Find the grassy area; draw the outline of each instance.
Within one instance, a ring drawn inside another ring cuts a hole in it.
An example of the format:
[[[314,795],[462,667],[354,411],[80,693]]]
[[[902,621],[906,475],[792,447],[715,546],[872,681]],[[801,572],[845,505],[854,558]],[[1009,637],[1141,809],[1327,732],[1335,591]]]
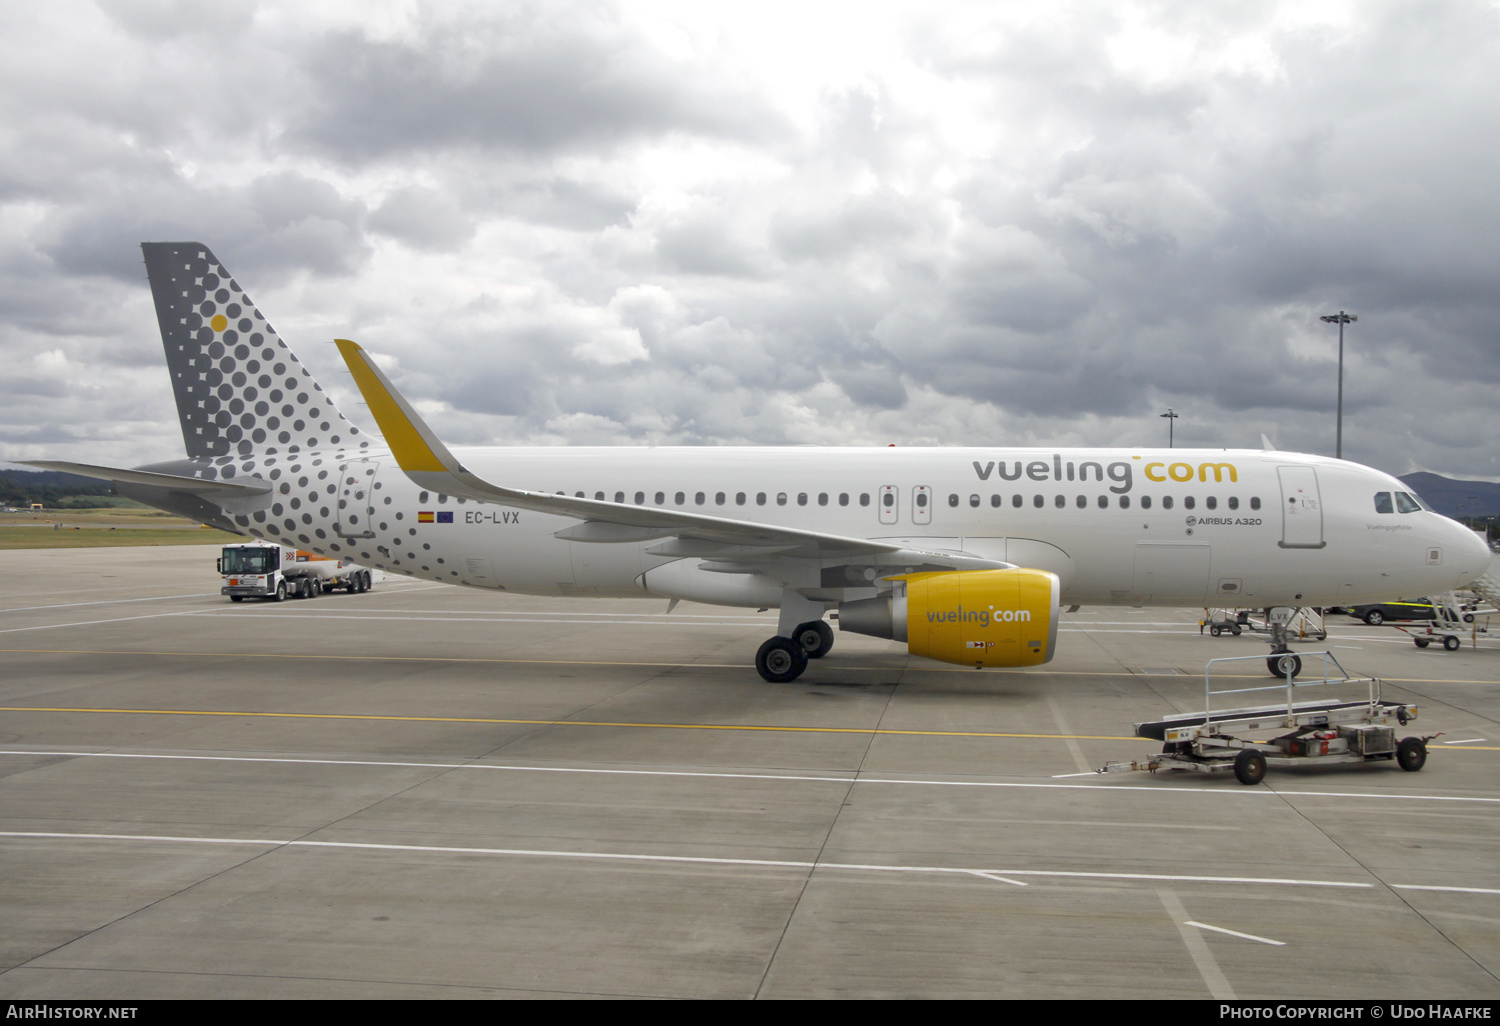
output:
[[[95,526],[74,528],[70,526],[57,529],[0,525],[0,550],[9,549],[71,548],[86,547],[182,545],[191,544],[217,545],[246,540],[239,536],[213,529],[152,529],[148,528],[116,529]]]
[[[202,527],[195,522],[173,514],[138,506],[133,508],[101,508],[0,514],[0,549],[74,548],[83,547],[180,545],[190,544],[219,545],[242,539],[232,534]]]

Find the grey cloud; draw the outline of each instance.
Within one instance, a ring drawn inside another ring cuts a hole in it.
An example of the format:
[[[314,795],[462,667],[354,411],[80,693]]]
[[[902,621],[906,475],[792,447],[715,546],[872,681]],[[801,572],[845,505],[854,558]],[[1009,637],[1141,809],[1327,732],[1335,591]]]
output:
[[[477,225],[451,196],[437,190],[420,187],[408,187],[393,192],[371,213],[368,223],[372,230],[388,235],[419,249],[443,252],[459,249],[473,237]]]
[[[489,18],[426,26],[419,40],[398,42],[375,41],[357,32],[333,33],[316,41],[307,51],[302,72],[314,88],[307,106],[292,123],[288,133],[300,146],[354,162],[445,148],[548,152],[583,146],[612,146],[629,139],[679,132],[752,141],[784,129],[781,120],[757,98],[692,68],[672,68],[661,55],[600,8],[539,6],[495,10]]]

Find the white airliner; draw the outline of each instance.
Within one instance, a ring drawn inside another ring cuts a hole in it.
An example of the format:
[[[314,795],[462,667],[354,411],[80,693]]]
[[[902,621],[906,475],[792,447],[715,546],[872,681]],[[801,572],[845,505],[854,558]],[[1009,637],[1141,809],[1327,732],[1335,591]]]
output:
[[[840,629],[903,641],[913,654],[974,666],[1030,666],[1052,659],[1061,605],[1288,607],[1353,604],[1451,590],[1485,572],[1491,555],[1474,532],[1432,511],[1391,475],[1349,462],[1277,451],[1165,449],[777,448],[447,448],[362,349],[350,341],[338,344],[385,439],[373,439],[348,422],[207,247],[195,242],[142,245],[187,448],[187,459],[130,470],[50,461],[31,464],[111,480],[118,493],[220,528],[429,580],[537,595],[660,598],[780,610],[777,634],[760,648],[756,667],[768,681],[791,681],[834,643],[825,613],[837,608]],[[1269,665],[1278,674],[1301,665],[1277,637]]]

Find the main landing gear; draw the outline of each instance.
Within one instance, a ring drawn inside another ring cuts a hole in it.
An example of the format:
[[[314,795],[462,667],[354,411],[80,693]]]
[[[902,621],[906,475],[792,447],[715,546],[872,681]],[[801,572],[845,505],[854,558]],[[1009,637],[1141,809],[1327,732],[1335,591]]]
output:
[[[764,642],[756,654],[756,668],[764,680],[774,683],[785,683],[795,680],[805,671],[809,659],[822,657],[830,651],[834,643],[834,631],[824,620],[805,622],[796,627],[791,637],[776,636]]]

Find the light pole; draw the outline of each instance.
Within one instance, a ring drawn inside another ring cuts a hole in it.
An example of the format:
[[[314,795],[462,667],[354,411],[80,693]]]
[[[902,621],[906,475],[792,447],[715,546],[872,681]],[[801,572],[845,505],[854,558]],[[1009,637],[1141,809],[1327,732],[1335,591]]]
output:
[[[1323,315],[1319,318],[1326,323],[1337,323],[1339,327],[1338,390],[1336,432],[1336,458],[1342,459],[1342,399],[1343,389],[1342,385],[1343,371],[1344,341],[1344,325],[1357,321],[1357,316],[1341,311],[1336,315]]]
[[[1170,407],[1167,412],[1158,416],[1169,419],[1169,448],[1174,447],[1173,432],[1174,434],[1175,421],[1180,415],[1176,414]]]

